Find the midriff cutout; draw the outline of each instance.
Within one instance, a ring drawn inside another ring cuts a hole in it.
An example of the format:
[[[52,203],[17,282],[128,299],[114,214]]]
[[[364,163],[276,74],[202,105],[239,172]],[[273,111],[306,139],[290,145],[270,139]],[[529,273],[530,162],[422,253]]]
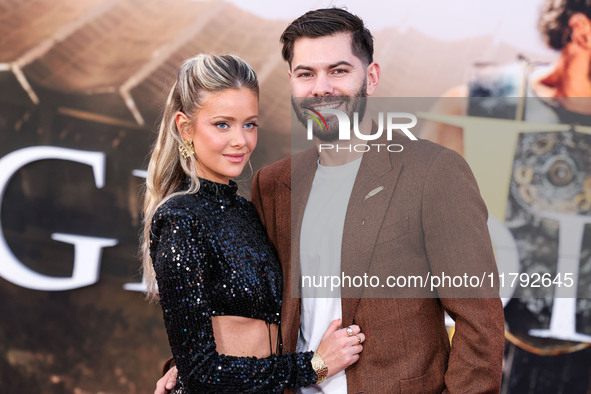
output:
[[[275,324],[269,324],[262,320],[238,316],[229,316],[212,316],[212,324],[217,353],[231,356],[246,357],[252,356],[260,358],[264,358],[276,353],[278,326]]]

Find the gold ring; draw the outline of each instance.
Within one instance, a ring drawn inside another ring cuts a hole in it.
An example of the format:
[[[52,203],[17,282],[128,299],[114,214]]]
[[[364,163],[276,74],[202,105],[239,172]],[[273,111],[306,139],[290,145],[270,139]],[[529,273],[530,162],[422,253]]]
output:
[[[361,338],[359,334],[356,334],[356,336],[358,340],[358,344],[361,344],[362,340],[361,342]]]

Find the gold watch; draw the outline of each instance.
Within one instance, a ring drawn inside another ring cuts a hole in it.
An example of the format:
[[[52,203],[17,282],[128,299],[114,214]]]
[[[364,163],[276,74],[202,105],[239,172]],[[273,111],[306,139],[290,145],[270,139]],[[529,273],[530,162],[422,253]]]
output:
[[[311,362],[312,366],[318,377],[316,384],[322,383],[322,382],[326,380],[328,373],[328,368],[326,364],[318,353],[314,352]]]

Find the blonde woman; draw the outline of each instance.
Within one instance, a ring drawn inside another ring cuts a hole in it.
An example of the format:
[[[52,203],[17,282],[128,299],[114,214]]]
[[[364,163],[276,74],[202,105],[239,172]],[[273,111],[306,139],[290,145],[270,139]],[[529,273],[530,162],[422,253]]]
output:
[[[159,299],[172,351],[178,370],[177,393],[230,392],[281,392],[285,388],[296,388],[316,383],[343,370],[358,359],[364,337],[357,325],[339,330],[340,320],[335,320],[328,329],[316,352],[281,354],[280,316],[282,293],[281,267],[251,203],[236,194],[237,186],[231,179],[241,173],[257,143],[258,102],[259,90],[255,73],[246,62],[235,56],[199,55],[184,62],[168,98],[157,140],[154,146],[148,170],[143,251],[143,268],[151,300]]]

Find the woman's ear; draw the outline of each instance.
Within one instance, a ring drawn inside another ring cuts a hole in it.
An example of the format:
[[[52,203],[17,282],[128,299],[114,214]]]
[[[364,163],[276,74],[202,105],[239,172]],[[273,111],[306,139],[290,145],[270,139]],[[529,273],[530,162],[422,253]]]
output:
[[[177,111],[174,116],[174,118],[177,129],[183,140],[191,139],[190,127],[190,121],[188,117],[182,111]]]

